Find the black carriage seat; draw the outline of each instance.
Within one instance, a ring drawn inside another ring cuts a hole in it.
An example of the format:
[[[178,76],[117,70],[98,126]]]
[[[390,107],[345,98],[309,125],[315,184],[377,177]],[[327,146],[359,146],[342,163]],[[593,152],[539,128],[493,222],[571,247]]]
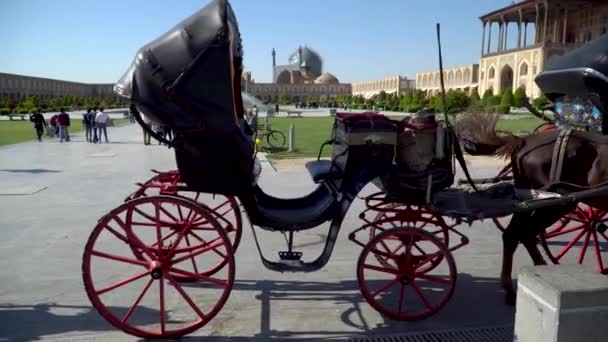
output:
[[[318,184],[330,180],[337,180],[343,178],[342,171],[336,166],[335,166],[331,160],[318,160],[314,161],[306,162],[305,166],[308,171],[314,182]]]
[[[338,207],[338,203],[330,188],[324,185],[320,185],[314,190],[304,197],[286,199],[274,197],[263,192],[262,188],[256,187],[252,196],[240,198],[247,211],[252,224],[278,230],[301,230],[315,227],[333,218],[335,211]]]

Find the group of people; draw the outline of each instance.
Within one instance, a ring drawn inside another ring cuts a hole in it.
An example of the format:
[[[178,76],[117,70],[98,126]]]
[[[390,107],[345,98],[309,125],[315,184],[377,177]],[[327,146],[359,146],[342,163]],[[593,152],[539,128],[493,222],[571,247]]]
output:
[[[48,125],[39,108],[30,115],[30,120],[34,125],[38,141],[42,141],[42,137],[44,133],[45,128],[49,129],[49,135],[53,137],[58,136],[61,142],[70,142],[69,128],[71,123],[69,115],[66,113],[64,108],[60,108],[59,113],[52,116],[49,120]],[[110,119],[108,115],[104,112],[104,108],[89,108],[83,115],[83,125],[85,129],[85,135],[87,142],[98,143],[102,143],[102,132],[107,144],[109,141],[107,135],[107,126]]]
[[[102,132],[106,143],[109,142],[107,134],[107,126],[110,119],[107,113],[104,112],[104,108],[102,107],[98,109],[96,107],[87,109],[87,112],[83,114],[83,123],[85,130],[85,137],[87,142],[96,143],[102,143]]]
[[[42,137],[44,133],[44,129],[50,126],[50,133],[54,136],[60,136],[60,142],[69,142],[70,138],[68,129],[70,125],[70,120],[69,115],[65,112],[64,108],[61,108],[59,113],[52,116],[49,121],[48,126],[44,117],[41,113],[40,107],[30,115],[30,121],[34,123],[34,126],[36,133],[38,141],[42,141]]]

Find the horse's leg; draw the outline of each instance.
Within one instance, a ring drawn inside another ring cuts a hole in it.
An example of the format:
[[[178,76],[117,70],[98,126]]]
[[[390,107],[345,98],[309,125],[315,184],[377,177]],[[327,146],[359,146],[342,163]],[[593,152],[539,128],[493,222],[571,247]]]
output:
[[[519,240],[517,232],[517,227],[522,225],[526,221],[524,215],[520,214],[514,214],[509,224],[502,234],[503,244],[503,255],[501,275],[501,287],[506,291],[505,300],[506,304],[511,305],[515,305],[516,294],[513,285],[512,277],[513,257],[519,243]]]

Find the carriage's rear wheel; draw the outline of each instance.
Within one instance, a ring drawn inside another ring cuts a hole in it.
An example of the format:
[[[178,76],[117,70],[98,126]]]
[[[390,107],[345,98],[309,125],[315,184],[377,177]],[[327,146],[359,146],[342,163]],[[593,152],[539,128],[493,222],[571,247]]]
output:
[[[196,203],[182,198],[166,196],[153,196],[136,199],[123,204],[106,215],[99,221],[90,236],[84,251],[82,268],[85,290],[93,305],[100,314],[114,326],[130,334],[147,338],[175,338],[194,331],[209,322],[225,304],[234,282],[235,264],[231,244],[224,230],[210,212]],[[206,268],[221,262],[226,265],[212,276],[203,275],[196,267]],[[178,282],[177,277],[195,278],[198,282],[195,286],[182,285]],[[133,250],[141,251],[141,260],[133,256]],[[173,220],[181,216],[185,220]]]
[[[437,215],[433,212],[419,206],[402,204],[396,203],[388,204],[387,211],[378,212],[371,225],[369,230],[370,234],[370,242],[380,233],[387,230],[396,228],[405,229],[421,229],[426,231],[438,238],[445,246],[449,246],[449,228],[442,216]],[[375,256],[382,265],[386,267],[388,263],[386,256],[376,254]],[[440,258],[433,261],[433,267],[440,263]]]
[[[579,264],[583,264],[588,254],[595,255],[598,271],[602,273],[608,274],[608,212],[579,204],[572,212],[566,215],[553,225],[547,228],[541,235],[541,244],[550,261],[555,264],[574,262]]]
[[[410,229],[395,228],[378,233],[364,248],[359,258],[357,266],[357,277],[362,294],[368,303],[375,309],[382,314],[393,319],[403,321],[414,321],[423,319],[434,314],[447,304],[454,292],[456,280],[456,267],[452,254],[437,237],[421,229]],[[386,264],[379,261],[385,260]]]
[[[199,192],[174,190],[169,193],[172,196],[182,197],[199,203],[210,210],[227,234],[229,238],[234,252],[236,253],[242,236],[242,217],[238,203],[235,197],[216,194],[204,194]],[[163,189],[163,186],[183,186],[187,185],[180,181],[179,171],[175,170],[157,174],[143,184],[137,191],[127,198],[128,201],[136,198],[161,195],[167,195],[168,189]],[[209,269],[200,269],[202,275],[210,275],[222,268],[224,264],[218,264]],[[176,276],[177,280],[182,282],[195,280],[190,277]],[[141,252],[134,250],[134,253],[137,258],[141,258]]]

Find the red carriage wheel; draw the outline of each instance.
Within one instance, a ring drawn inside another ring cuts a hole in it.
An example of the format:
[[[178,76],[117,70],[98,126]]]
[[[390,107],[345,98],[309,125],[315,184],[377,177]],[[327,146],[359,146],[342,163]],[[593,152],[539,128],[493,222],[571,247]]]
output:
[[[168,196],[153,196],[136,199],[123,204],[103,217],[92,231],[84,251],[82,271],[85,290],[94,307],[111,324],[129,334],[147,338],[176,338],[194,331],[209,322],[225,304],[234,283],[235,265],[233,251],[228,236],[211,213],[199,204],[183,198]],[[222,261],[226,265],[212,276],[202,275],[195,267],[206,269]],[[181,285],[178,281],[179,276],[198,280],[196,286]],[[175,223],[172,217],[178,218],[181,212],[186,220]],[[133,257],[133,250],[141,251],[141,259]]]
[[[393,203],[390,211],[379,212],[370,225],[370,241],[374,239],[378,234],[384,231],[397,228],[402,229],[422,229],[437,237],[445,246],[449,246],[449,228],[444,219],[433,212],[418,206]],[[386,256],[375,254],[375,256],[382,265],[387,266],[389,261]],[[431,270],[441,262],[441,258],[434,259],[427,271]]]
[[[421,229],[407,229],[396,228],[380,232],[365,246],[359,258],[357,266],[357,277],[362,294],[368,303],[375,309],[382,314],[393,319],[403,321],[416,321],[433,315],[447,304],[454,292],[456,280],[456,268],[453,256],[440,239],[433,235]],[[378,255],[384,260],[388,260],[388,265],[383,265],[379,260]],[[431,266],[436,260],[440,260],[439,265]]]
[[[566,262],[575,262],[579,264],[583,264],[587,255],[591,254],[595,256],[598,272],[604,273],[608,273],[608,212],[579,204],[574,211],[561,218],[558,222],[546,229],[541,235],[541,243],[546,254],[551,262],[555,264]]]
[[[242,235],[242,217],[238,203],[235,197],[215,194],[205,194],[198,192],[177,190],[177,186],[187,187],[185,183],[180,182],[180,175],[178,171],[168,171],[156,175],[147,181],[135,192],[126,199],[126,201],[136,198],[149,196],[166,195],[176,196],[186,198],[202,204],[212,211],[216,218],[229,236],[233,250],[236,254]],[[209,275],[216,271],[216,269],[204,270],[203,274]],[[133,251],[138,258],[140,253]],[[189,280],[179,277],[181,281]]]

